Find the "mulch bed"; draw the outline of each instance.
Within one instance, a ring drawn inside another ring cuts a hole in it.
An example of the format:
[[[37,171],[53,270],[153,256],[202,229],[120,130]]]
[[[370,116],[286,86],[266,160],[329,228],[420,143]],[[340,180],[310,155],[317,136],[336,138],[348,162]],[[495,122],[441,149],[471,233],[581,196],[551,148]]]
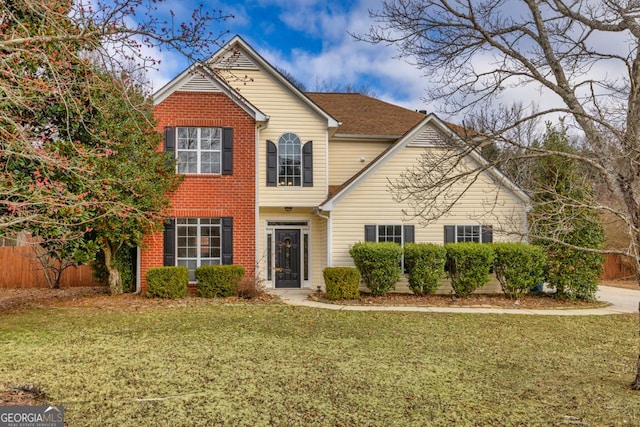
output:
[[[473,294],[465,298],[457,298],[450,295],[438,295],[416,296],[412,294],[400,293],[391,293],[380,296],[373,296],[361,293],[361,298],[354,300],[331,301],[326,299],[324,293],[315,293],[309,297],[317,301],[333,304],[348,305],[408,306],[435,307],[456,307],[501,308],[540,309],[564,309],[595,308],[609,305],[608,303],[600,302],[576,301],[557,299],[551,294],[528,295],[516,300],[508,298],[500,294]]]
[[[34,406],[47,405],[50,403],[46,395],[36,386],[25,384],[27,385],[16,385],[4,390],[0,390],[0,406]]]

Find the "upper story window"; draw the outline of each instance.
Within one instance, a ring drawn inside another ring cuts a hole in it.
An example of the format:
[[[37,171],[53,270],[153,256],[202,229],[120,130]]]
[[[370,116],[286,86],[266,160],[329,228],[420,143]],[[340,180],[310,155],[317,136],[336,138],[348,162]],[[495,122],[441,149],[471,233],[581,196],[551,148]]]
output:
[[[267,186],[280,187],[313,187],[313,142],[311,141],[302,144],[301,140],[295,133],[287,132],[280,137],[277,144],[268,140],[266,153],[267,159]]]
[[[302,157],[301,142],[298,136],[293,133],[286,133],[280,137],[278,144],[278,186],[301,186],[302,176]]]
[[[177,157],[177,169],[178,173],[189,174],[221,174],[222,128],[206,127],[177,127],[176,147]]]
[[[225,127],[181,127],[165,126],[164,131],[164,151],[177,160],[176,169],[178,173],[187,174],[210,174],[233,175],[234,128]]]

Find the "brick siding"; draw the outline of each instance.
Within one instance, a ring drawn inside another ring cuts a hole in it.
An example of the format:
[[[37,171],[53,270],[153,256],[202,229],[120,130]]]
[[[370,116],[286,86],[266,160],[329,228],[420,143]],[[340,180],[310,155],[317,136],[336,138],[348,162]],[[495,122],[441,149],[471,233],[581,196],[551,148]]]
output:
[[[225,95],[220,93],[192,92],[175,92],[154,108],[154,114],[158,122],[157,130],[162,133],[165,126],[229,127],[234,128],[233,159],[233,175],[186,175],[179,188],[171,194],[171,217],[197,217],[204,218],[229,216],[233,217],[233,253],[234,263],[244,267],[248,275],[254,275],[255,259],[255,178],[256,174],[255,155],[255,120]],[[146,272],[149,268],[163,265],[163,232],[158,232],[147,236],[142,247],[140,264],[141,284],[142,292],[146,291]]]

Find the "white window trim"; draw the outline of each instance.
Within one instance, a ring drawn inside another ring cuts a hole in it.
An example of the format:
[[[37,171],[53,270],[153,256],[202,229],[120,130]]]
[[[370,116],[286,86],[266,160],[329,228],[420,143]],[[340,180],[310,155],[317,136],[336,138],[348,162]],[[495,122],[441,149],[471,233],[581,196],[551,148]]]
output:
[[[483,240],[482,225],[464,224],[457,224],[455,225],[454,226],[454,243],[484,243]],[[458,235],[458,228],[461,227],[476,227],[478,231],[478,242],[468,240],[464,240],[460,241]]]
[[[400,245],[403,249],[405,244],[405,239],[404,224],[388,224],[386,223],[382,224],[375,223],[376,237],[376,243],[383,243],[378,239],[380,238],[379,231],[379,227],[382,226],[388,227],[390,226],[394,227],[399,226],[401,235],[401,241]],[[401,259],[400,267],[403,274],[406,273],[405,264],[404,254],[403,252]],[[396,243],[395,241],[391,243]]]
[[[175,245],[175,260],[176,266],[180,265],[178,261],[189,261],[196,260],[196,268],[202,265],[202,260],[208,260],[212,261],[219,260],[218,264],[210,264],[213,265],[221,265],[222,263],[223,244],[222,237],[222,219],[217,217],[197,218],[190,217],[188,218],[176,218]],[[217,226],[220,230],[220,244],[219,249],[220,253],[220,257],[201,257],[201,237],[202,239],[201,231],[203,224],[200,223],[202,219],[209,220],[218,220],[219,224],[204,224],[204,226]],[[197,231],[196,234],[196,241],[198,245],[196,249],[196,257],[179,257],[179,228],[193,227],[194,225]],[[179,220],[193,220],[197,220],[197,224],[180,224]],[[190,279],[190,284],[195,282]]]
[[[183,175],[221,175],[223,167],[222,162],[223,129],[220,127],[198,126],[178,126],[175,131],[175,154],[176,160],[179,160],[179,152],[185,152],[187,153],[195,151],[197,156],[197,163],[196,172],[179,172],[179,165],[177,161],[176,166],[176,172]],[[212,149],[206,150],[202,150],[201,145],[201,132],[203,128],[212,129],[218,129],[220,136],[220,148],[217,150]],[[179,149],[179,129],[188,129],[193,128],[197,129],[197,149]],[[210,153],[217,153],[219,157],[219,172],[202,172],[202,155],[203,151]]]
[[[302,140],[298,134],[294,132],[289,131],[282,134],[278,139],[276,146],[277,150],[276,154],[277,162],[277,171],[276,182],[278,188],[299,188],[303,187],[304,171],[304,157],[302,151],[303,145]],[[288,134],[294,135],[298,139],[299,143],[300,172],[299,176],[300,184],[298,185],[288,185],[280,184],[280,142],[283,137]]]

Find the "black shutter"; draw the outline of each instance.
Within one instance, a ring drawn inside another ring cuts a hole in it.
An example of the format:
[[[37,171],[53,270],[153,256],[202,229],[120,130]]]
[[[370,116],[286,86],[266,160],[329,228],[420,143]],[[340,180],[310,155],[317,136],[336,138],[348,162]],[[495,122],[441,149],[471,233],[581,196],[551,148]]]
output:
[[[303,187],[313,187],[313,156],[312,141],[308,141],[302,148],[303,174]]]
[[[277,148],[275,144],[271,141],[267,140],[267,149],[266,153],[267,157],[267,186],[277,186],[277,169],[278,165],[277,156]]]
[[[492,225],[484,225],[481,227],[482,239],[482,243],[492,243],[493,241]]]
[[[233,264],[233,217],[222,217],[222,265],[228,265]]]
[[[414,225],[404,225],[403,228],[404,239],[404,243],[414,243],[415,241],[415,230]]]
[[[167,152],[174,152],[175,150],[175,141],[176,137],[175,132],[175,127],[170,127],[168,126],[164,128],[164,151]]]
[[[444,242],[445,244],[450,243],[455,243],[455,226],[448,225],[444,225]]]
[[[164,128],[163,143],[167,159],[166,162],[168,166],[172,164],[175,160],[176,134],[175,127],[170,127],[168,126]]]
[[[222,164],[221,169],[221,175],[231,175],[233,172],[233,132],[233,128],[222,128],[222,149],[221,160]]]
[[[375,242],[377,241],[376,232],[376,226],[374,225],[366,225],[364,226],[365,234],[365,241],[370,242]]]
[[[163,251],[164,255],[163,264],[165,266],[175,266],[176,264],[175,252],[176,234],[176,223],[175,219],[170,219],[165,222],[164,227],[164,247]]]

